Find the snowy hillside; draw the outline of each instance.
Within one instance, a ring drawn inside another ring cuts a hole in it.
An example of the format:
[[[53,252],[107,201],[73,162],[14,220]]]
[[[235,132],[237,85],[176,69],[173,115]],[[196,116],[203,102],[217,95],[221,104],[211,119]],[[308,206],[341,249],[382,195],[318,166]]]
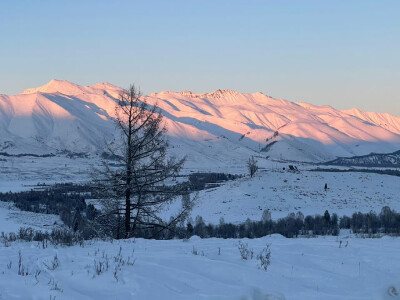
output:
[[[107,93],[100,84],[92,87],[82,87],[63,81],[53,80],[41,88],[28,90],[18,95],[12,96],[0,95],[0,151],[10,153],[30,153],[39,154],[54,153],[64,150],[76,152],[94,152],[103,148],[105,139],[111,139],[114,129],[109,113],[115,106],[114,98],[109,94],[113,91],[110,87]]]
[[[384,206],[400,211],[400,177],[379,174],[342,172],[318,172],[302,170],[298,173],[273,170],[267,171],[259,171],[252,179],[248,176],[221,184],[221,186],[200,191],[198,196],[199,200],[193,209],[191,215],[194,221],[197,215],[202,216],[206,223],[218,224],[222,217],[226,222],[239,223],[243,222],[248,218],[254,221],[260,221],[264,210],[270,210],[272,219],[276,220],[286,216],[291,213],[301,212],[305,215],[323,214],[325,210],[336,213],[340,216],[346,215],[350,216],[355,212],[359,211],[365,213],[372,211],[379,213]],[[328,189],[323,190],[326,182]],[[164,218],[168,219],[169,215],[167,213]],[[176,206],[181,205],[177,201]]]
[[[400,117],[396,117],[386,113],[380,113],[361,111],[358,109],[354,108],[354,109],[343,111],[345,112],[356,117],[360,118],[360,119],[376,125],[387,129],[393,132],[399,133],[400,131]]]
[[[354,166],[364,166],[377,167],[381,167],[400,168],[400,151],[396,151],[396,152],[384,154],[372,153],[367,155],[350,157],[346,158],[347,157],[342,157],[326,163],[328,165]]]
[[[180,92],[161,92],[147,96],[149,103],[157,103],[163,111],[173,154],[188,155],[188,164],[194,167],[212,163],[216,165],[237,164],[252,155],[258,155],[274,159],[318,162],[332,160],[336,158],[368,154],[372,152],[385,153],[397,151],[400,147],[400,118],[385,114],[368,113],[357,110],[341,111],[328,106],[316,106],[304,103],[295,103],[281,99],[275,99],[261,93],[246,94],[228,90],[218,90],[212,93],[199,94],[188,91]],[[53,80],[43,86],[26,90],[21,94],[12,96],[0,95],[0,152],[11,154],[26,153],[41,154],[58,153],[62,151],[100,153],[104,150],[105,142],[110,140],[116,135],[113,121],[115,101],[121,89],[108,83],[102,83],[89,86],[81,86],[65,81]]]

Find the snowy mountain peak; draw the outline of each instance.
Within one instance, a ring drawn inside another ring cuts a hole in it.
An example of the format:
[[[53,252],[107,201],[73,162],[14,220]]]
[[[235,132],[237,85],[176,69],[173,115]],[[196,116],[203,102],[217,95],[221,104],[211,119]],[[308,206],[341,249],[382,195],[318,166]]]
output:
[[[39,92],[44,93],[56,93],[58,92],[63,94],[70,95],[80,94],[84,92],[81,86],[75,84],[68,81],[62,80],[52,79],[52,80],[45,84],[45,85],[35,88],[31,88],[24,91],[20,94],[31,94]]]
[[[122,89],[116,86],[106,82],[100,83],[95,84],[91,86],[81,86],[77,84],[69,82],[70,81],[53,79],[42,86],[35,88],[31,88],[24,91],[20,94],[27,94],[42,93],[46,94],[59,93],[72,96],[83,94],[98,94],[99,90],[106,91],[114,97],[118,96],[118,95]]]
[[[219,89],[214,92],[206,94],[209,97],[218,98],[216,99],[221,98],[229,96],[238,96],[240,93],[237,92],[232,90],[223,90]]]

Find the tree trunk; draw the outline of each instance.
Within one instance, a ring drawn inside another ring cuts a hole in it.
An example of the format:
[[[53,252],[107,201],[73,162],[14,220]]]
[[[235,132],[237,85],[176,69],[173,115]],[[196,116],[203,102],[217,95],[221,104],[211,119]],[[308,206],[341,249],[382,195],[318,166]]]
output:
[[[127,141],[127,155],[126,168],[127,166],[126,173],[126,182],[125,205],[125,238],[130,238],[131,224],[131,191],[130,187],[132,178],[132,129],[133,123],[132,125],[133,109],[133,104],[136,97],[131,89],[130,94],[130,108],[128,116],[129,120],[128,124]]]
[[[129,238],[130,236],[130,224],[131,214],[130,209],[131,205],[130,200],[130,195],[131,193],[129,188],[127,188],[125,198],[125,238]]]

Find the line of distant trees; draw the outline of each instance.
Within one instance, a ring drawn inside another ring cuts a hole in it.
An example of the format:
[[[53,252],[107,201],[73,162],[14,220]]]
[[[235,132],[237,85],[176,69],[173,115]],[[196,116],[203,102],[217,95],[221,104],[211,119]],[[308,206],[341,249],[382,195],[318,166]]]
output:
[[[378,213],[372,211],[367,213],[356,212],[349,216],[338,217],[336,213],[331,213],[327,210],[321,215],[317,214],[304,216],[302,212],[290,213],[286,217],[276,220],[272,220],[270,210],[265,210],[260,221],[253,221],[249,219],[240,224],[226,223],[222,217],[219,224],[206,224],[202,216],[197,216],[193,221],[190,217],[185,224],[172,223],[168,230],[161,231],[138,227],[135,234],[136,237],[161,239],[188,238],[195,235],[205,238],[217,237],[222,238],[257,238],[276,233],[281,234],[286,237],[291,238],[302,236],[325,235],[338,235],[341,229],[349,229],[354,233],[372,236],[383,234],[400,235],[400,214],[386,206]],[[124,234],[124,220],[122,215],[105,215],[92,204],[86,204],[85,198],[88,194],[92,198],[94,193],[87,193],[87,186],[67,185],[59,185],[44,191],[32,191],[13,193],[0,193],[0,201],[6,201],[13,202],[20,210],[51,214],[58,214],[63,222],[67,226],[74,232],[80,232],[85,239],[100,237],[122,238]],[[203,173],[198,181],[192,177],[192,182],[201,183],[194,185],[198,188],[203,185],[205,176]],[[231,179],[230,176],[216,175],[211,175],[215,181]]]
[[[24,211],[28,211],[37,213],[52,214],[59,214],[64,210],[73,210],[78,209],[82,211],[86,209],[86,204],[84,194],[84,192],[65,190],[52,188],[54,189],[47,189],[43,191],[33,191],[35,190],[12,193],[14,192],[0,193],[0,201],[7,202],[13,202],[17,208]]]
[[[234,180],[241,177],[241,175],[236,175],[224,173],[215,173],[209,172],[211,173],[193,173],[188,176],[188,180],[189,180],[186,184],[188,185],[188,189],[191,191],[199,191],[205,189],[211,184],[215,186],[225,181]]]
[[[12,154],[5,152],[0,152],[0,156],[13,157],[41,157],[39,158],[53,157],[56,155],[52,153],[48,154],[44,154],[40,155],[41,154],[26,153],[16,154]]]
[[[316,168],[309,171],[324,172],[352,172],[367,173],[371,173],[387,175],[396,176],[400,176],[400,170],[394,169],[369,169],[365,168],[361,169],[353,169],[355,168],[347,169],[327,168]]]
[[[286,237],[290,238],[302,236],[323,235],[338,235],[341,229],[350,229],[354,233],[361,234],[372,237],[378,234],[383,234],[400,235],[400,214],[386,206],[378,214],[372,211],[367,213],[356,212],[349,216],[338,217],[336,213],[330,214],[327,209],[323,215],[316,214],[304,216],[301,212],[291,213],[287,216],[279,219],[275,221],[271,219],[271,215],[268,210],[264,211],[261,221],[252,221],[248,219],[243,223],[239,224],[225,223],[222,218],[219,225],[205,224],[202,217],[198,216],[194,222],[188,223],[184,233],[189,237],[192,235],[197,235],[203,238],[213,237],[226,238],[257,238],[276,233],[281,234]]]
[[[202,217],[198,216],[193,223],[189,222],[186,227],[186,234],[188,238],[192,235],[197,235],[203,238],[215,237],[222,238],[257,238],[276,233],[280,234],[286,237],[291,238],[302,236],[319,235],[338,235],[340,231],[339,226],[338,217],[336,213],[331,215],[327,210],[323,215],[305,216],[300,212],[291,213],[287,216],[279,219],[275,221],[271,219],[271,214],[269,210],[265,210],[260,221],[254,221],[247,219],[244,223],[238,224],[226,223],[222,218],[218,225],[205,224]]]

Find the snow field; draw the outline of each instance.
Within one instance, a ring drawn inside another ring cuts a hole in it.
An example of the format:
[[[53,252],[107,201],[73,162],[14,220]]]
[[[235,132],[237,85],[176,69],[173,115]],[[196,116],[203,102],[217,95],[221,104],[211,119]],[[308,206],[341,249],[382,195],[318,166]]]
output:
[[[269,209],[274,220],[300,211],[305,215],[323,214],[326,209],[331,213],[336,213],[340,216],[349,215],[359,211],[366,213],[372,210],[378,213],[384,205],[400,212],[400,177],[370,173],[348,172],[313,172],[308,170],[314,166],[307,164],[297,164],[301,173],[294,173],[283,171],[283,167],[287,168],[289,163],[281,163],[259,159],[259,166],[267,169],[258,170],[254,178],[245,177],[222,183],[220,187],[204,190],[199,192],[197,203],[194,208],[191,215],[194,220],[197,215],[201,215],[206,223],[218,224],[221,217],[227,222],[242,223],[248,218],[252,220],[260,220],[263,210]],[[57,182],[84,182],[90,180],[90,172],[101,164],[99,159],[86,159],[82,158],[70,159],[63,157],[52,157],[48,158],[10,158],[0,166],[4,172],[0,174],[0,192],[29,190],[36,187],[37,183],[53,184]],[[201,171],[228,172],[246,174],[245,161],[242,166],[237,165],[223,169],[214,169],[205,165]],[[175,211],[181,204],[178,199],[164,214],[165,219],[169,219],[170,211]],[[190,174],[190,169],[184,169],[182,174]],[[328,191],[323,190],[326,182],[328,186]]]
[[[54,157],[39,158],[35,157],[7,157],[5,162],[0,161],[0,192],[7,192],[11,191],[15,192],[29,190],[33,188],[39,183],[52,184],[66,182],[72,182],[77,183],[90,180],[90,174],[94,168],[100,166],[100,160],[98,157],[70,159],[64,156],[56,156]]]
[[[36,230],[45,231],[50,231],[54,228],[58,227],[63,226],[63,223],[58,215],[35,213],[26,211],[22,211],[15,207],[13,203],[4,202],[0,201],[0,235],[2,232],[7,233],[14,232],[16,234],[21,227],[31,227]]]
[[[387,237],[379,239],[367,239],[353,238],[349,236],[287,239],[278,234],[253,240],[242,239],[256,255],[269,243],[271,247],[271,264],[267,272],[259,269],[257,259],[242,261],[238,249],[238,240],[226,239],[202,239],[194,237],[187,241],[177,240],[163,241],[136,239],[109,242],[99,241],[86,242],[84,246],[62,247],[49,246],[43,250],[41,243],[15,242],[9,247],[0,246],[0,299],[80,299],[84,300],[93,299],[236,299],[297,299],[399,299],[400,281],[400,239]],[[21,262],[27,276],[18,275],[19,250],[21,254]],[[104,271],[96,272],[102,262]],[[339,239],[345,241],[339,249]],[[54,262],[57,255],[58,266],[54,267]],[[198,251],[198,255],[193,255],[194,249]]]
[[[252,220],[261,220],[263,210],[270,209],[273,219],[277,219],[299,211],[305,215],[323,214],[326,209],[331,213],[336,213],[340,216],[346,215],[350,216],[355,212],[361,211],[365,213],[372,210],[379,213],[384,205],[394,209],[400,211],[400,177],[367,173],[342,173],[302,171],[298,173],[275,171],[259,171],[254,178],[246,177],[224,183],[220,187],[201,191],[198,196],[198,201],[192,212],[193,219],[198,215],[202,216],[206,223],[218,224],[222,216],[226,222],[243,223],[248,217]],[[328,191],[323,190],[326,182],[328,186]]]

